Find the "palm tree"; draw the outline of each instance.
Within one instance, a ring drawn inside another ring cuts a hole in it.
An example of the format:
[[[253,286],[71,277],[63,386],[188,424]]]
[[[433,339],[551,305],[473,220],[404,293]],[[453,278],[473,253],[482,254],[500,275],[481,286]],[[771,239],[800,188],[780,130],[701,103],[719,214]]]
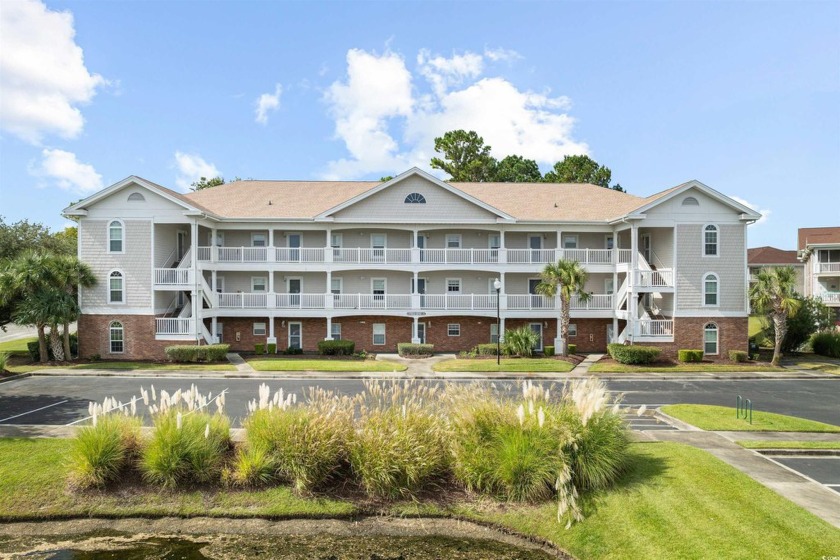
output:
[[[88,288],[96,284],[96,278],[89,266],[81,262],[76,256],[61,255],[54,258],[53,269],[56,286],[70,296],[70,300],[63,298],[58,308],[61,312],[63,329],[62,337],[64,354],[67,360],[72,359],[69,341],[69,324],[77,319],[78,315],[80,302],[76,301],[79,287]]]
[[[568,330],[570,319],[570,305],[572,296],[576,295],[583,301],[587,301],[590,296],[584,290],[588,274],[578,261],[561,259],[556,264],[552,263],[546,265],[541,274],[541,282],[535,287],[538,293],[550,298],[560,295],[561,304],[560,312],[561,324],[560,338],[562,342],[558,353],[564,356],[568,355],[567,348]]]
[[[30,250],[20,254],[14,259],[4,265],[0,272],[0,305],[11,305],[14,318],[17,314],[23,323],[36,326],[38,333],[40,362],[47,362],[49,356],[46,343],[45,328],[49,322],[40,311],[36,311],[35,302],[30,300],[41,291],[49,287],[51,280],[48,263],[49,259],[48,254]]]
[[[758,272],[756,281],[750,289],[749,296],[753,309],[760,313],[767,314],[773,322],[775,331],[775,344],[771,365],[780,366],[781,350],[782,342],[786,334],[788,317],[794,316],[801,306],[802,301],[796,297],[795,287],[796,283],[796,272],[792,266],[769,269],[764,267]]]

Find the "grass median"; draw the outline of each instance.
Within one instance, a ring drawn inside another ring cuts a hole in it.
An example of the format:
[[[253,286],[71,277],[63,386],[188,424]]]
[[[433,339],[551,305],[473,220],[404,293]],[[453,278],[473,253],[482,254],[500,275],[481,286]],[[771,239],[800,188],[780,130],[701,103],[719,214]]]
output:
[[[763,440],[741,440],[735,442],[739,445],[745,448],[758,450],[765,449],[791,449],[814,450],[840,450],[840,441],[785,441]]]
[[[840,551],[840,531],[705,452],[674,443],[632,444],[630,465],[618,486],[585,503],[586,519],[567,530],[556,519],[556,503],[525,505],[503,503],[462,494],[437,500],[432,497],[388,504],[324,495],[302,498],[283,485],[253,490],[228,490],[221,488],[200,488],[192,490],[162,491],[144,486],[125,484],[108,491],[75,492],[67,488],[64,462],[72,443],[68,440],[44,439],[0,439],[0,516],[6,520],[67,518],[74,517],[188,516],[300,518],[345,517],[362,514],[423,515],[453,515],[499,525],[552,542],[580,559],[669,558],[697,557],[741,558],[746,550],[751,557],[817,558]]]
[[[326,359],[266,358],[251,357],[246,360],[256,371],[306,371],[329,372],[401,372],[406,370],[408,366],[395,362],[380,360]]]
[[[707,431],[769,431],[792,432],[840,432],[840,427],[801,418],[757,410],[752,413],[752,424],[742,418],[736,418],[736,408],[709,405],[679,404],[663,406],[661,411],[673,417]]]
[[[434,371],[441,372],[569,372],[576,366],[569,361],[551,358],[519,358],[515,359],[503,358],[498,366],[495,359],[454,359],[441,361],[433,365]]]
[[[632,365],[621,364],[610,360],[603,360],[592,365],[589,370],[590,373],[642,373],[646,372],[655,373],[710,372],[778,372],[785,371],[785,368],[772,366],[767,363],[682,363],[676,362],[664,364]]]

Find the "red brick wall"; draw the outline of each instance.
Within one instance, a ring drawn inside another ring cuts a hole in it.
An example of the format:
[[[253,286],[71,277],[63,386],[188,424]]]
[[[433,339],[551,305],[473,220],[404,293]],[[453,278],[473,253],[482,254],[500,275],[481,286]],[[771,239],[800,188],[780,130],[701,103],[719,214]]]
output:
[[[719,352],[717,356],[705,356],[710,360],[729,360],[728,351],[733,350],[748,351],[748,318],[692,317],[679,317],[674,319],[674,325],[675,335],[673,343],[638,343],[641,345],[661,347],[663,357],[676,358],[678,349],[704,349],[704,326],[709,323],[715,323],[718,327],[718,341]]]
[[[102,359],[125,360],[166,360],[164,347],[175,344],[189,344],[189,342],[155,341],[155,317],[151,315],[81,315],[78,322],[79,353],[82,358],[88,358],[98,353]],[[110,325],[112,321],[120,321],[124,329],[124,352],[120,354],[110,354]]]

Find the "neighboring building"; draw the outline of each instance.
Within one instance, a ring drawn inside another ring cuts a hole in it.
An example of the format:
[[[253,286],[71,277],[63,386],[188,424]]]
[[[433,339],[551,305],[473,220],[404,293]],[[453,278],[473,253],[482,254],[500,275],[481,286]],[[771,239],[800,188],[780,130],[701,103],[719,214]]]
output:
[[[548,344],[558,345],[558,301],[534,293],[544,264],[563,258],[579,260],[589,271],[589,301],[572,300],[570,340],[581,351],[603,351],[609,341],[658,345],[673,357],[679,348],[704,348],[710,357],[726,357],[729,350],[747,348],[747,225],[761,217],[756,212],[694,180],[644,199],[589,184],[447,183],[415,168],[387,182],[241,181],[182,195],[138,177],[129,177],[66,209],[64,214],[79,218],[79,257],[91,266],[100,282],[93,288],[81,290],[80,354],[107,358],[162,358],[165,345],[222,340],[236,350],[252,350],[255,343],[276,342],[280,351],[291,346],[314,352],[320,340],[339,337],[355,341],[358,350],[395,352],[397,342],[427,341],[438,351],[458,351],[497,339],[497,300],[502,331],[527,325],[540,335],[537,350]],[[501,283],[498,301],[494,281]]]
[[[840,227],[824,227],[820,228],[799,228],[798,233],[798,253],[800,261],[805,264],[805,278],[804,295],[820,297],[826,305],[834,309],[837,323],[840,324]]]
[[[763,268],[776,268],[786,266],[790,266],[794,268],[796,272],[796,291],[800,294],[804,294],[804,273],[805,265],[798,259],[796,250],[782,250],[774,247],[764,246],[765,247],[752,248],[748,249],[748,263],[750,279],[750,286],[755,282],[758,271]]]

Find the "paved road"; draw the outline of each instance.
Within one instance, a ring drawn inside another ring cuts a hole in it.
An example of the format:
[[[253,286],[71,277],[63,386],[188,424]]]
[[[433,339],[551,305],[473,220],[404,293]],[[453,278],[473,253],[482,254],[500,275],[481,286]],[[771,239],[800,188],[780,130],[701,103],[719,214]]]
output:
[[[86,417],[89,400],[101,401],[109,395],[125,402],[138,395],[140,386],[173,392],[179,388],[188,388],[193,381],[203,393],[210,391],[215,395],[226,390],[226,411],[234,420],[247,415],[247,401],[257,397],[260,379],[198,379],[194,377],[169,378],[45,376],[34,376],[0,384],[0,424],[34,424],[65,425]],[[840,378],[833,380],[630,380],[608,381],[608,388],[616,394],[624,393],[624,404],[653,406],[676,403],[690,403],[734,406],[736,394],[751,399],[755,409],[799,416],[840,426]],[[339,380],[286,379],[266,381],[273,392],[280,388],[302,394],[305,388],[314,384],[345,394],[354,394],[361,390],[363,382],[359,380]]]

